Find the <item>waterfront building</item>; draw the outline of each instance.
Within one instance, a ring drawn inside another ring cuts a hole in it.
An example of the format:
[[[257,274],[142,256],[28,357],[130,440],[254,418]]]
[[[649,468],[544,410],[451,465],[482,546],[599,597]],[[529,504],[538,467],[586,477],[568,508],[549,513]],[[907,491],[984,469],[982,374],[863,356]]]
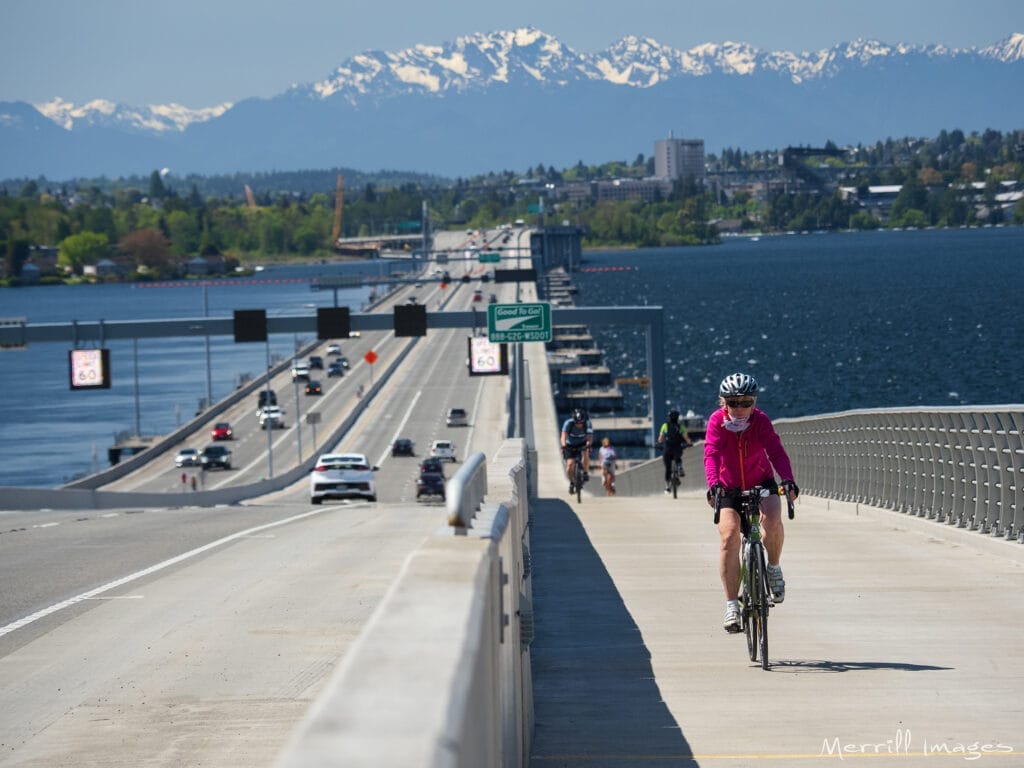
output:
[[[706,176],[704,139],[675,139],[670,132],[669,138],[656,141],[654,160],[656,177],[675,181],[689,178],[702,185]]]

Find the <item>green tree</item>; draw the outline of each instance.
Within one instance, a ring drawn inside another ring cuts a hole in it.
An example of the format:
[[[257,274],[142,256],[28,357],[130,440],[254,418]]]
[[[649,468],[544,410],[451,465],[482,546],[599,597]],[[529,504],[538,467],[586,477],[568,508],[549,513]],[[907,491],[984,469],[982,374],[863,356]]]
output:
[[[162,200],[168,196],[168,191],[164,183],[161,173],[155,170],[150,174],[149,183],[149,198],[156,200]]]
[[[22,266],[27,260],[30,253],[30,241],[26,238],[10,238],[6,241],[6,245],[4,258],[7,276],[12,277],[17,277],[20,273]]]
[[[100,260],[107,257],[109,252],[109,240],[105,234],[93,232],[83,232],[66,237],[58,246],[58,264],[66,269],[70,269],[74,274],[80,274],[84,265],[94,265]]]
[[[181,256],[198,253],[200,243],[201,229],[195,217],[192,213],[180,210],[176,210],[169,213],[166,217],[166,224],[169,237],[174,252]]]

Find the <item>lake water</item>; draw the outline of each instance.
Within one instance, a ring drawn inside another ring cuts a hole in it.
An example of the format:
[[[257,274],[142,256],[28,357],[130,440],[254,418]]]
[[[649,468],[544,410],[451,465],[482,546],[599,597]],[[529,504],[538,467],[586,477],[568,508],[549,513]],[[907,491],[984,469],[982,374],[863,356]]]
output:
[[[666,314],[666,393],[669,406],[703,415],[713,410],[719,380],[738,369],[756,375],[764,392],[758,404],[774,417],[818,414],[858,408],[1024,403],[1024,323],[1020,309],[1024,228],[983,229],[733,238],[718,246],[586,253],[583,270],[574,274],[577,306],[662,305]],[[0,424],[0,485],[53,486],[107,465],[106,451],[119,431],[135,432],[137,401],[141,434],[166,434],[191,417],[208,391],[204,339],[141,340],[138,345],[139,396],[136,402],[134,355],[131,341],[109,341],[115,380],[110,391],[69,391],[66,344],[36,344],[19,351],[0,351],[0,382],[7,406]],[[194,283],[149,287],[121,285],[0,289],[0,317],[27,317],[31,323],[203,317],[203,289]],[[311,314],[316,306],[333,306],[333,291],[311,291],[309,277],[325,272],[320,266],[269,269],[256,279],[206,287],[210,317],[229,317],[235,309],[266,308],[268,315]],[[265,344],[237,344],[226,338],[211,342],[213,400],[224,398],[246,375],[259,375],[267,365]],[[629,327],[593,326],[614,377],[643,376],[642,339]],[[369,288],[339,291],[339,303],[357,310],[368,298]],[[272,355],[290,357],[300,338],[271,336]],[[626,386],[628,410],[646,413],[645,390]]]
[[[1021,311],[1021,268],[1024,257],[1024,227],[795,235],[729,239],[718,247],[586,253],[582,271],[573,275],[577,306],[660,305],[666,309],[666,402],[657,415],[673,407],[705,416],[715,408],[719,381],[730,372],[745,371],[757,377],[763,392],[758,405],[774,417],[810,415],[861,408],[1024,403],[1024,315]],[[645,348],[635,330],[605,326],[591,328],[616,378],[646,375],[635,350]],[[624,385],[628,411],[646,413],[646,390]]]

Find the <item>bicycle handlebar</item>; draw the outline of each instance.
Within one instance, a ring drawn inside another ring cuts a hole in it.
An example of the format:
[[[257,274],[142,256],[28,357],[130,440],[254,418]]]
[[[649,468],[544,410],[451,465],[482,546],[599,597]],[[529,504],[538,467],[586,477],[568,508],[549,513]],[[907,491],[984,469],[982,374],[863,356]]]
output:
[[[767,488],[760,486],[756,486],[746,491],[738,492],[740,496],[765,498],[770,495],[777,495],[786,497],[788,512],[788,517],[791,521],[795,516],[795,510],[793,501],[784,487],[780,486],[773,491]],[[724,493],[724,489],[718,488],[714,496],[714,524],[718,526],[720,519],[721,499]]]

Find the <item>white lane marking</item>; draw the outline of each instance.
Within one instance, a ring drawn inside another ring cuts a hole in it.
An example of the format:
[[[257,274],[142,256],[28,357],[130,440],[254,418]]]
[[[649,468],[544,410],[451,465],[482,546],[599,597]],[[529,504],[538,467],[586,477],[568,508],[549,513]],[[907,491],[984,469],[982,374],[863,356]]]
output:
[[[123,596],[99,596],[84,598],[86,600],[119,600],[124,599],[126,600],[143,599],[143,595],[125,595]]]
[[[55,527],[61,524],[58,522],[48,522],[50,523],[36,524],[31,527],[34,528],[39,529],[44,528]]]
[[[388,446],[384,451],[380,458],[375,464],[379,467],[389,455],[391,447],[400,434],[404,429],[423,390],[417,390],[406,412],[402,418],[390,440]]]
[[[256,533],[290,523],[307,517],[323,513],[326,510],[313,510],[278,521],[251,528],[222,538],[96,588],[50,606],[0,628],[0,637],[5,635],[82,601],[94,598],[106,592],[138,579],[149,575],[222,545],[242,538],[249,537]]]

